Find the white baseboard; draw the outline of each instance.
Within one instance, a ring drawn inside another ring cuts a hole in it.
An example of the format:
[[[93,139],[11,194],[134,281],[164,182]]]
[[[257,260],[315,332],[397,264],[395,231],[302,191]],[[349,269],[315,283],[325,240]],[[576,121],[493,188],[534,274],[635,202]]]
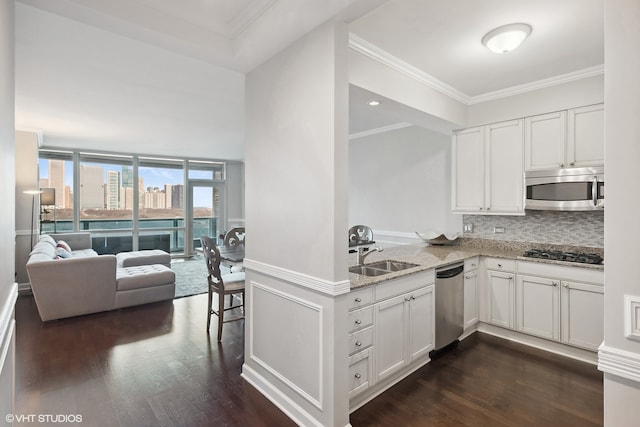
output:
[[[303,426],[313,426],[322,427],[322,424],[301,407],[288,396],[268,382],[264,377],[246,364],[243,364],[241,376],[275,405],[297,424]]]
[[[480,322],[477,327],[478,331],[536,348],[595,365],[597,364],[597,353],[566,345],[558,342],[554,342],[525,334]]]

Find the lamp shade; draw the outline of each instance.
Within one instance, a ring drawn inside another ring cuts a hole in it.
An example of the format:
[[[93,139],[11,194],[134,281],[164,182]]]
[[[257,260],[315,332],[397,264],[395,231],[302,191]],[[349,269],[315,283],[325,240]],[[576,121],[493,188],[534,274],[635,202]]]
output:
[[[499,27],[488,32],[482,39],[482,43],[490,50],[495,53],[501,54],[505,54],[510,52],[522,44],[523,41],[528,37],[532,30],[530,25],[521,23],[517,23]]]

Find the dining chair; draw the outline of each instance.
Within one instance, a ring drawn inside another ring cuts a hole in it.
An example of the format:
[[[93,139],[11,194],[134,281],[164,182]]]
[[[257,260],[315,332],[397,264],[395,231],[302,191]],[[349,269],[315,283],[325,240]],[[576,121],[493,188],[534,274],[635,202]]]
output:
[[[224,241],[224,245],[230,247],[236,247],[240,245],[245,245],[245,227],[233,227],[225,234]]]
[[[223,323],[231,322],[244,319],[245,283],[245,272],[239,272],[222,275],[220,268],[221,256],[218,248],[213,239],[207,236],[200,236],[201,244],[205,257],[208,273],[208,304],[207,327],[207,333],[209,333],[211,320],[211,315],[214,314],[218,316],[218,342],[221,341]],[[226,320],[224,318],[224,312],[235,309],[242,308],[242,315]],[[212,299],[214,293],[218,294],[218,311],[213,309]],[[241,303],[238,305],[233,305],[233,295],[241,294]],[[224,295],[231,295],[229,307],[224,307]]]
[[[225,246],[233,248],[237,247],[241,245],[245,245],[245,227],[233,227],[225,234],[223,242]],[[243,263],[223,263],[223,265],[227,266],[232,273],[236,272],[240,272],[244,271]]]

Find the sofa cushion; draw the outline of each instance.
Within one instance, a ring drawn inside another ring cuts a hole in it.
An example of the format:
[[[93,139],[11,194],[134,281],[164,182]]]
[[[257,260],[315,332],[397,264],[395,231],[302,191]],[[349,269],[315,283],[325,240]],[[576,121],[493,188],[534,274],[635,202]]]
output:
[[[53,237],[47,234],[40,235],[39,242],[48,244],[55,248],[56,246],[56,242],[53,238]]]
[[[80,249],[78,250],[73,250],[71,253],[74,258],[78,258],[93,257],[98,256],[98,253],[92,249]]]
[[[136,289],[156,286],[160,285],[171,284],[175,282],[175,273],[169,268],[163,265],[157,264],[138,266],[131,267],[117,268],[116,273],[116,290],[119,291]]]
[[[55,259],[56,255],[56,250],[55,245],[52,245],[46,242],[38,242],[34,247],[30,253],[30,258],[32,255],[41,254],[47,256],[49,260]]]
[[[129,267],[156,264],[161,264],[170,267],[171,259],[170,255],[166,252],[162,250],[155,249],[153,250],[146,250],[127,252],[123,252],[116,254],[117,262],[118,267]]]

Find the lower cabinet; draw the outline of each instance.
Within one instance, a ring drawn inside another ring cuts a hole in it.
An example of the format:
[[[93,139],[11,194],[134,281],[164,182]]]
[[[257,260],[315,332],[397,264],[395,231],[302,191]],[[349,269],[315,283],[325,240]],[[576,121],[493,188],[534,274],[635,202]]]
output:
[[[487,322],[495,325],[513,329],[515,325],[515,274],[507,272],[487,270],[487,290],[488,294],[487,307]]]
[[[561,342],[593,351],[597,350],[604,338],[604,287],[600,285],[573,282],[568,281],[561,281]]]
[[[349,379],[350,383],[349,396],[352,405],[362,404],[407,374],[414,368],[429,361],[428,354],[435,346],[435,310],[434,290],[435,274],[434,269],[387,281],[353,291],[349,295],[349,311],[348,315],[349,329]]]
[[[518,315],[517,330],[529,334],[561,342],[586,349],[596,351],[603,339],[604,309],[604,288],[600,285],[581,283],[541,277],[519,275],[517,283],[517,309]]]
[[[479,320],[477,299],[478,293],[478,274],[477,270],[472,270],[464,273],[464,328],[465,330],[475,325]]]
[[[429,286],[374,304],[375,333],[375,380],[379,381],[386,378],[421,356],[428,354],[434,347],[434,334],[433,329],[434,315],[434,307],[433,286]]]

